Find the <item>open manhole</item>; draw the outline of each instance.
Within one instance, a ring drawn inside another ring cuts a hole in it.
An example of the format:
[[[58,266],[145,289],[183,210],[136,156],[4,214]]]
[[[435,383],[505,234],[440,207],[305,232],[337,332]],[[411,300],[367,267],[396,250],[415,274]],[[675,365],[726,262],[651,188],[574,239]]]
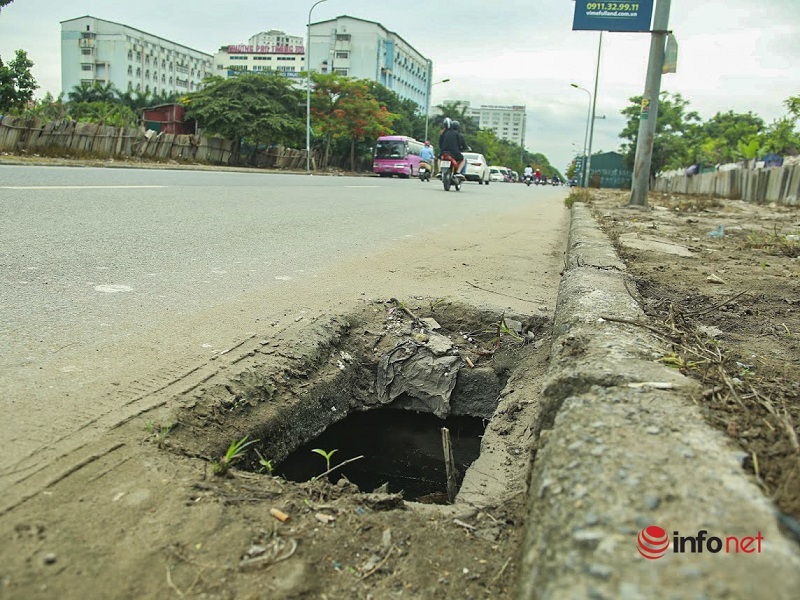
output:
[[[480,417],[454,416],[444,419],[428,414],[387,408],[354,413],[327,428],[319,437],[301,446],[277,466],[275,473],[289,480],[299,482],[308,481],[326,470],[328,466],[326,455],[330,455],[330,464],[335,465],[359,456],[364,457],[345,464],[332,475],[334,482],[343,475],[363,491],[372,491],[381,487],[390,493],[403,492],[405,499],[439,503],[447,500],[447,473],[444,456],[441,428],[448,428],[456,471],[456,482],[459,487],[467,469],[480,454],[480,444],[486,421]]]
[[[452,497],[453,470],[457,486],[467,487],[469,465],[480,459],[481,446],[491,429],[496,440],[518,427],[516,413],[530,403],[511,402],[497,423],[496,411],[512,372],[525,357],[547,355],[543,346],[550,324],[544,317],[512,317],[453,304],[431,306],[427,314],[418,306],[409,311],[389,302],[367,306],[361,313],[319,324],[292,339],[265,340],[237,365],[240,371],[198,389],[182,414],[175,438],[184,450],[216,461],[234,439],[258,440],[235,467],[280,476],[289,481],[304,482],[322,476],[329,468],[338,467],[324,477],[336,483],[343,475],[361,491],[403,492],[403,499],[434,503],[447,502],[448,482],[442,428],[447,428],[452,451],[450,493]],[[521,450],[494,452],[507,465],[508,455],[521,456]],[[496,477],[500,464],[486,468],[487,477]]]

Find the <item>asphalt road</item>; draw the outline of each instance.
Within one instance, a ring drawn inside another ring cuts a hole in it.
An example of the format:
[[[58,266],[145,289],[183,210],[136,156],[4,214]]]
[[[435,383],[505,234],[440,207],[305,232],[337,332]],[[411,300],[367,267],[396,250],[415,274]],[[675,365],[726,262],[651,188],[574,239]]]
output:
[[[97,426],[97,417],[189,369],[192,365],[286,318],[297,318],[322,306],[380,292],[408,260],[391,268],[393,257],[414,256],[417,271],[435,271],[437,260],[424,261],[426,244],[438,253],[437,240],[470,249],[469,239],[491,234],[492,228],[506,229],[535,207],[544,231],[553,231],[553,238],[537,240],[540,245],[552,244],[564,230],[563,189],[496,183],[486,186],[466,184],[460,192],[444,192],[440,183],[366,177],[339,177],[227,172],[18,166],[0,165],[0,408],[7,417],[0,422],[0,438],[5,440],[0,467],[0,489],[6,475],[24,476],[31,454],[49,448],[75,431]],[[420,284],[420,292],[450,295],[441,275],[429,288]],[[378,276],[375,264],[388,266]]]

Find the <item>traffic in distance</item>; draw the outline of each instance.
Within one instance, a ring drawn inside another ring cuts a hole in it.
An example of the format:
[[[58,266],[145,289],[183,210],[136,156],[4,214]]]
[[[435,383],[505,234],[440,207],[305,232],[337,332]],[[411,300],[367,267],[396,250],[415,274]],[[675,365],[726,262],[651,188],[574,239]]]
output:
[[[442,178],[442,159],[434,154],[432,158],[424,158],[426,144],[407,136],[392,135],[379,137],[374,144],[373,153],[373,173],[381,177],[418,178],[422,181],[430,181],[431,177]],[[550,178],[536,171],[529,181],[517,172],[504,166],[490,166],[482,153],[464,152],[464,167],[459,175],[463,181],[476,182],[481,185],[488,185],[492,182],[521,183],[540,185],[577,185],[577,180],[563,181],[557,175]],[[444,168],[450,168],[449,163]]]

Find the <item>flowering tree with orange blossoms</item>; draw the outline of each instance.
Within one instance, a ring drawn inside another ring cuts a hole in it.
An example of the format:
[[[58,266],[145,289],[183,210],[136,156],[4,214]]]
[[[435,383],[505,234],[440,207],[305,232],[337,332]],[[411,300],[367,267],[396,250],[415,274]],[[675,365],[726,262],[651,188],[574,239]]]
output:
[[[350,161],[351,169],[355,170],[355,149],[356,143],[392,133],[391,124],[398,116],[383,108],[370,92],[366,81],[353,79],[337,74],[312,74],[313,86],[311,109],[312,117],[312,130],[324,139],[324,152],[323,165],[328,166],[332,141],[350,140]]]

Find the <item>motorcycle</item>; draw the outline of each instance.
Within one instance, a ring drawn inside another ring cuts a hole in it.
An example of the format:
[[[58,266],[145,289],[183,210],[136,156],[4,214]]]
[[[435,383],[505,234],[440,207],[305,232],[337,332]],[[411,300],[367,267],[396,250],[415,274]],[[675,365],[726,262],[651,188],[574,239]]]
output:
[[[529,187],[531,185],[533,177],[529,175],[525,175],[523,178],[524,183]]]
[[[462,180],[462,175],[454,173],[454,168],[458,163],[449,153],[444,152],[441,157],[440,167],[441,169],[441,176],[444,188],[445,191],[449,191],[451,186],[455,187],[456,191],[460,191]]]
[[[425,182],[430,181],[432,168],[429,164],[425,162],[421,162],[419,166],[419,171],[418,173],[420,181]]]

